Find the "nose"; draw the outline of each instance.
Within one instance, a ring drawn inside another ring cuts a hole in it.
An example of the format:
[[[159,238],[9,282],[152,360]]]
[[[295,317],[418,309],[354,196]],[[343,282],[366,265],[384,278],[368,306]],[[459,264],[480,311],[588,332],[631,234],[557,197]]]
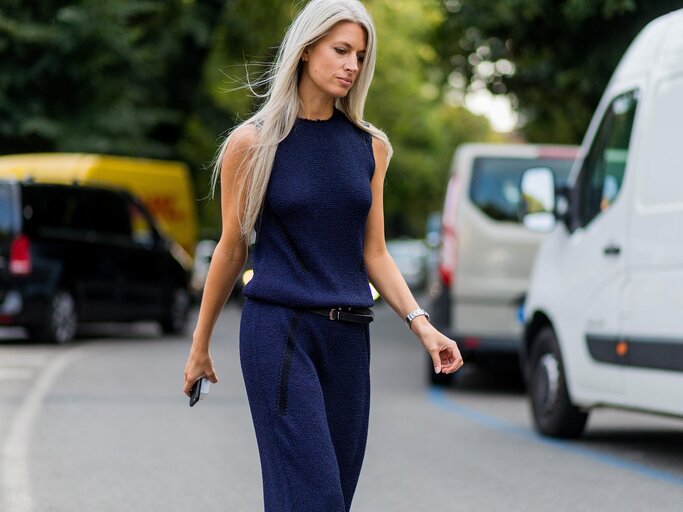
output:
[[[350,72],[354,72],[358,71],[359,67],[358,66],[358,56],[354,54],[349,54],[349,58],[346,60],[345,65],[345,70],[349,71]]]

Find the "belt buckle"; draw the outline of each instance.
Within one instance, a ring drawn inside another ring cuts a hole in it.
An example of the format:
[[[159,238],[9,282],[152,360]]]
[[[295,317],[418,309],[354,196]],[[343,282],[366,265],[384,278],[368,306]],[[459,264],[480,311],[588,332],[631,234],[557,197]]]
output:
[[[339,313],[341,310],[337,308],[331,308],[329,312],[329,320],[334,320],[332,321],[339,320]],[[336,312],[336,316],[335,314]]]

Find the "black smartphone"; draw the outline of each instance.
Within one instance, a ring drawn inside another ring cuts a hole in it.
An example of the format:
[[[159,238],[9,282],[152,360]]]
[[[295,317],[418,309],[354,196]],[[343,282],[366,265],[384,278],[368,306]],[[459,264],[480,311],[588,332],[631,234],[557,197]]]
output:
[[[191,390],[189,405],[192,407],[199,401],[200,397],[200,393],[202,385],[202,381],[204,380],[204,376],[195,382]]]

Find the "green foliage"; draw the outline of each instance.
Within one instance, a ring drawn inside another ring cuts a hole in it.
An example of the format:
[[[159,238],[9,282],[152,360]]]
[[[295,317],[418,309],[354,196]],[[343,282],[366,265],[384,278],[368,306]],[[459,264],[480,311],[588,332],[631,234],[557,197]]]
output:
[[[394,147],[394,156],[388,173],[385,194],[386,231],[390,237],[406,234],[422,237],[427,215],[441,207],[450,161],[455,147],[462,142],[489,139],[492,135],[487,121],[460,108],[449,105],[443,100],[439,86],[443,78],[435,50],[431,43],[431,33],[441,24],[442,16],[437,0],[367,0],[367,5],[374,17],[378,32],[378,60],[365,114],[366,119],[387,132]],[[271,0],[257,3],[249,0],[237,0],[227,8],[217,31],[213,50],[208,59],[204,74],[206,97],[215,109],[222,112],[222,116],[204,116],[199,122],[208,132],[221,134],[241,118],[246,117],[258,104],[247,89],[238,89],[248,73],[253,79],[266,69],[258,64],[271,61],[287,27],[296,13],[290,4]],[[192,160],[207,163],[214,153],[196,151]],[[208,172],[203,172],[201,182],[208,182]],[[207,218],[219,219],[213,212]]]
[[[430,37],[442,22],[442,14],[436,0],[395,0],[391,2],[373,0],[367,2],[378,30],[378,59],[375,75],[366,108],[366,118],[387,132],[394,148],[394,155],[387,174],[385,194],[386,231],[389,238],[401,235],[423,236],[427,214],[441,208],[452,154],[456,146],[466,141],[484,141],[490,139],[491,133],[488,122],[483,118],[475,116],[462,108],[449,105],[442,96],[439,85],[443,77]]]
[[[288,26],[303,2],[294,0],[34,0],[3,0],[0,4],[0,154],[39,151],[77,151],[181,159],[194,170],[198,198],[209,195],[209,166],[222,136],[241,119],[252,113],[259,103],[243,84],[266,70]],[[366,0],[379,31],[379,59],[365,117],[388,133],[396,150],[387,177],[386,199],[387,235],[423,235],[426,214],[441,207],[452,152],[459,143],[492,138],[487,121],[444,101],[441,86],[445,75],[432,41],[434,32],[445,23],[438,0]],[[200,200],[200,221],[206,229],[217,231],[220,225],[219,202]]]
[[[209,52],[203,63],[201,82],[196,93],[196,108],[187,123],[179,147],[180,155],[195,171],[195,180],[200,202],[200,221],[207,236],[218,236],[220,228],[220,214],[218,200],[209,200],[211,167],[218,146],[227,131],[255,110],[257,102],[246,84],[248,75],[253,81],[266,68],[258,62],[270,63],[293,15],[289,3],[278,0],[233,0],[226,2],[213,34]]]
[[[87,151],[128,155],[176,158],[178,154],[176,146],[188,115],[194,107],[194,91],[199,83],[201,66],[210,41],[209,37],[222,3],[218,0],[193,1],[189,0],[92,0],[68,1],[50,0],[34,1],[5,0],[0,8],[0,153],[32,151]]]
[[[445,17],[439,29],[434,32],[434,40],[450,83],[460,88],[462,84],[470,88],[486,87],[494,93],[510,94],[526,122],[524,133],[529,141],[579,143],[595,107],[619,59],[632,39],[647,22],[674,9],[683,7],[682,0],[459,0],[444,0],[442,4]]]

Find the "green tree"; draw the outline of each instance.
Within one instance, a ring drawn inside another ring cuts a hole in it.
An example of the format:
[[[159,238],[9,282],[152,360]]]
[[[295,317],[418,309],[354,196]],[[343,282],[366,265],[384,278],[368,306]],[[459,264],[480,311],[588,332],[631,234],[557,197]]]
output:
[[[423,236],[427,214],[441,208],[451,159],[455,148],[463,142],[488,140],[493,136],[487,120],[446,102],[439,88],[443,75],[432,40],[433,33],[443,23],[443,15],[436,0],[371,0],[366,3],[374,18],[378,33],[378,59],[374,80],[367,103],[366,118],[386,131],[394,147],[394,155],[386,178],[385,209],[387,235],[391,237],[402,235]]]
[[[196,107],[188,119],[179,146],[180,157],[188,163],[195,172],[195,180],[199,202],[200,220],[205,236],[216,237],[220,228],[219,202],[208,199],[211,167],[217,148],[227,131],[256,109],[258,102],[246,85],[247,76],[255,80],[272,60],[286,28],[293,16],[292,6],[279,0],[232,0],[226,3],[213,34],[209,52],[203,64],[200,83],[196,96]]]
[[[38,1],[4,0],[0,8],[0,153],[36,151],[86,151],[127,155],[178,158],[177,146],[187,118],[195,108],[195,91],[201,79],[201,69],[211,41],[211,34],[223,5],[223,0],[44,0]]]
[[[395,153],[388,172],[385,199],[386,229],[389,237],[405,234],[422,237],[427,214],[441,207],[451,157],[456,146],[464,141],[485,140],[493,137],[488,122],[444,101],[439,88],[443,73],[431,40],[434,30],[440,26],[443,16],[437,0],[367,0],[366,4],[374,17],[378,32],[378,59],[373,83],[366,106],[365,118],[385,130],[391,139]],[[236,0],[224,13],[212,52],[205,67],[205,101],[213,107],[203,109],[203,114],[194,118],[192,127],[186,132],[187,157],[200,165],[209,161],[215,150],[216,135],[225,132],[240,118],[246,117],[259,103],[244,89],[234,90],[245,77],[245,63],[253,60],[264,63],[271,61],[288,25],[296,14],[292,4],[272,1],[256,3],[246,0]],[[204,221],[218,230],[218,214],[216,202],[204,201]],[[201,172],[200,187],[206,192],[209,172]],[[264,67],[248,66],[256,76]]]
[[[26,0],[4,0],[0,6],[0,153],[43,151],[79,151],[179,159],[190,163],[200,198],[208,194],[209,166],[221,137],[242,118],[247,117],[259,104],[247,88],[237,89],[248,73],[255,77],[267,68],[250,62],[270,63],[288,25],[304,2],[270,0]],[[422,235],[427,213],[440,207],[452,152],[459,143],[470,140],[486,140],[492,136],[487,121],[445,101],[440,89],[444,74],[433,45],[434,31],[445,22],[438,0],[366,0],[379,30],[379,59],[365,117],[387,131],[396,150],[387,179],[387,231],[390,236],[405,234]],[[220,226],[217,201],[200,201],[200,222],[214,231]]]
[[[647,22],[674,9],[683,7],[682,0],[501,0],[444,0],[442,4],[445,15],[441,26],[435,33],[435,42],[447,74],[448,86],[463,90],[487,87],[492,93],[509,95],[526,122],[523,129],[528,140],[542,142],[579,142],[611,74],[630,41]]]

